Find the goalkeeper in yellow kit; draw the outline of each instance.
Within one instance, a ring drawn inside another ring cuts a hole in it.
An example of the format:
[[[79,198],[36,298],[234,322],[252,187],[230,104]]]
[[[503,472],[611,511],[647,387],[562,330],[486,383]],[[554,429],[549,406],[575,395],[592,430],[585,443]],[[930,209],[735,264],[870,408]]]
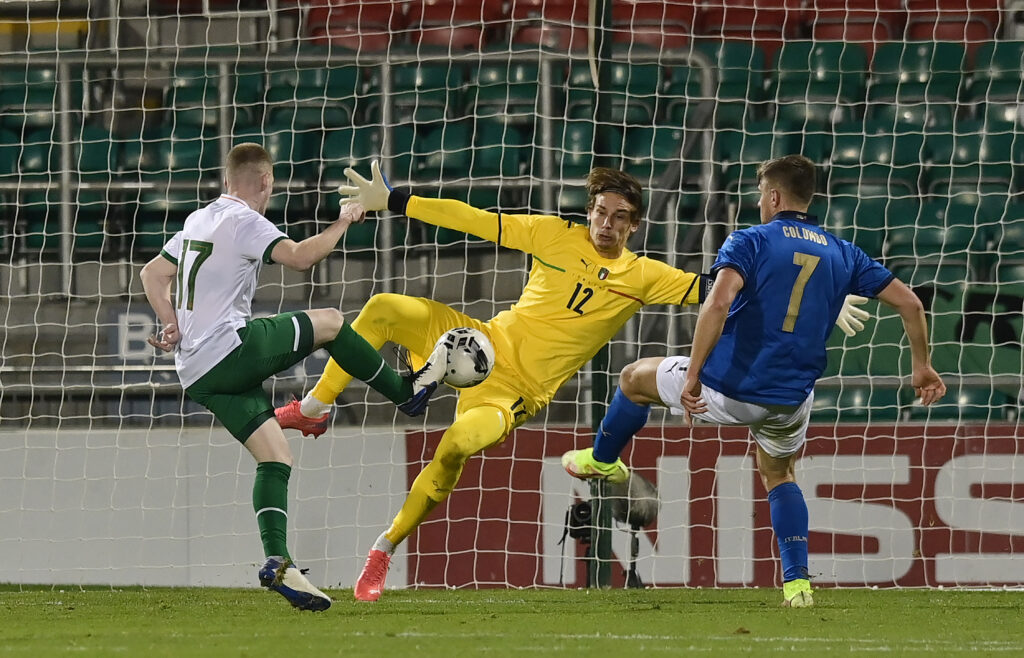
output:
[[[432,459],[416,479],[405,502],[389,529],[376,541],[354,591],[357,600],[378,600],[393,551],[454,488],[469,457],[503,441],[513,430],[548,404],[560,386],[580,369],[645,304],[696,304],[702,288],[699,276],[635,254],[624,248],[629,237],[638,229],[643,210],[641,186],[633,176],[613,169],[595,168],[587,178],[589,228],[553,216],[493,214],[454,200],[420,198],[391,188],[374,161],[371,182],[349,169],[346,174],[355,186],[340,189],[372,212],[387,209],[434,225],[470,234],[533,255],[532,270],[518,303],[484,323],[433,300],[394,294],[377,294],[369,300],[351,327],[378,349],[388,340],[401,345],[422,358],[431,354],[439,337],[449,329],[466,326],[484,331],[496,350],[496,363],[489,377],[482,384],[461,391],[454,422],[445,432]],[[353,378],[331,360],[314,389],[304,400],[276,410],[281,425],[317,435],[326,429],[326,412]]]
[[[392,525],[375,541],[355,588],[355,599],[375,602],[381,594],[392,553],[454,488],[469,457],[503,441],[512,431],[548,404],[560,386],[580,369],[645,304],[697,304],[704,296],[706,278],[630,252],[624,245],[637,230],[643,213],[641,185],[631,174],[597,167],[586,178],[588,227],[552,216],[491,213],[454,200],[420,198],[391,188],[375,161],[368,181],[349,168],[345,173],[354,185],[340,188],[343,195],[350,195],[368,211],[390,210],[434,225],[464,232],[534,256],[528,281],[517,303],[484,323],[433,300],[394,294],[372,296],[351,327],[379,350],[387,340],[401,345],[419,357],[430,355],[443,332],[456,327],[472,327],[484,332],[495,347],[496,363],[489,377],[482,384],[461,391],[454,422],[445,432],[430,463],[420,472]],[[276,411],[281,426],[317,435],[326,430],[328,409],[352,379],[332,358],[311,394]]]

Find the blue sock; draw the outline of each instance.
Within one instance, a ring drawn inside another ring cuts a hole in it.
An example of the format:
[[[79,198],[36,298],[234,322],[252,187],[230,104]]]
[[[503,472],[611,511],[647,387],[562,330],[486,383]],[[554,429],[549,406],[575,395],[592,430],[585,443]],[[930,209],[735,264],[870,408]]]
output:
[[[792,580],[809,578],[808,571],[808,557],[807,536],[809,532],[808,510],[801,490],[795,483],[787,482],[773,488],[768,495],[772,525],[778,544],[783,570],[783,581],[788,582]]]
[[[649,416],[650,406],[637,404],[628,399],[621,389],[617,388],[606,415],[601,423],[594,444],[593,453],[595,460],[606,463],[614,463],[634,434],[644,427]]]

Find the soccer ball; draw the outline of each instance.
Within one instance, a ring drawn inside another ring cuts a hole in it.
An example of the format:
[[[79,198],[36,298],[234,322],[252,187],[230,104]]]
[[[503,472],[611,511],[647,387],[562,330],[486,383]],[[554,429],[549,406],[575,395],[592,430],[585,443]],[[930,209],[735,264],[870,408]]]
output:
[[[477,329],[461,327],[446,331],[437,342],[447,348],[447,367],[444,380],[448,385],[458,388],[471,387],[481,383],[492,371],[495,361],[495,352],[492,344],[485,334]]]

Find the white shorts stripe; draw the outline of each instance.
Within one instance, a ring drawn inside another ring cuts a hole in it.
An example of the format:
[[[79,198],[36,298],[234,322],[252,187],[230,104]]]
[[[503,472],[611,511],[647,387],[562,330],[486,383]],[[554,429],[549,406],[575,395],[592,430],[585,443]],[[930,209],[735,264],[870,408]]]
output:
[[[292,320],[294,328],[294,332],[293,351],[296,352],[298,351],[300,342],[300,326],[296,316],[292,316]]]
[[[282,514],[287,518],[287,512],[281,508],[271,507],[267,507],[259,510],[256,514],[257,518],[265,512],[278,512]]]

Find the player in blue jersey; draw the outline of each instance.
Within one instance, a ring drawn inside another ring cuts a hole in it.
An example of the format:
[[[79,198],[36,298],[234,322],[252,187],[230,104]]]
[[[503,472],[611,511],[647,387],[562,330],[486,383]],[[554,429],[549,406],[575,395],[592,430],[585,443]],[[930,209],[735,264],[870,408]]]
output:
[[[904,283],[854,245],[823,230],[807,211],[815,190],[815,164],[803,156],[791,155],[764,162],[758,170],[761,225],[733,232],[721,248],[712,270],[715,281],[698,317],[690,357],[648,358],[628,365],[621,373],[618,389],[591,448],[563,454],[562,464],[572,476],[623,482],[629,473],[618,457],[629,440],[646,422],[651,404],[664,405],[674,413],[719,424],[749,426],[757,445],[757,467],[766,490],[783,568],[783,605],[797,607],[813,606],[808,570],[808,511],[803,495],[795,481],[794,462],[806,438],[815,382],[826,368],[826,343],[847,294],[875,297],[899,312],[910,343],[913,365],[912,384],[925,406],[944,396],[946,387],[930,363],[925,314],[920,300]]]

